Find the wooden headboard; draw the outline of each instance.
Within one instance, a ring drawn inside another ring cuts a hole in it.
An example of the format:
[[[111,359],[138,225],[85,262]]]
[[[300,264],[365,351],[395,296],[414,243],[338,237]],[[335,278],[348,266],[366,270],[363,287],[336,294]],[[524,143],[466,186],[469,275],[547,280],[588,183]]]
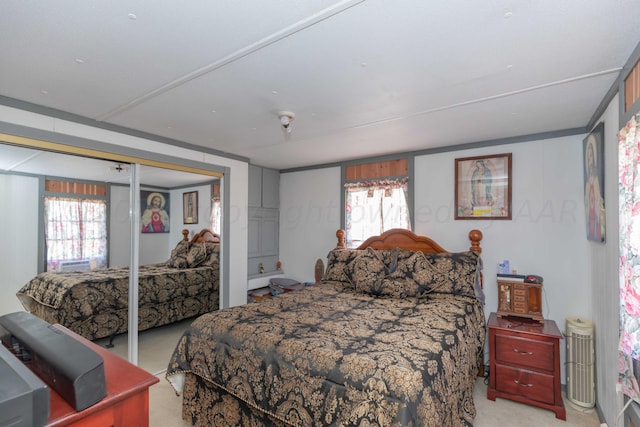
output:
[[[190,241],[192,243],[207,242],[220,243],[220,236],[208,228],[203,228],[200,232],[196,233]],[[183,241],[189,241],[189,234],[190,232],[187,228],[182,230],[183,237]]]
[[[433,240],[425,236],[419,236],[408,230],[404,229],[391,229],[378,236],[374,236],[368,239],[355,249],[365,249],[369,247],[373,249],[390,249],[399,248],[414,251],[420,251],[424,253],[434,253],[451,252],[446,250]],[[468,236],[471,243],[470,250],[479,253],[483,252],[480,246],[483,235],[480,230],[474,229],[469,232]],[[345,230],[339,229],[336,233],[339,248],[346,248],[345,237]]]

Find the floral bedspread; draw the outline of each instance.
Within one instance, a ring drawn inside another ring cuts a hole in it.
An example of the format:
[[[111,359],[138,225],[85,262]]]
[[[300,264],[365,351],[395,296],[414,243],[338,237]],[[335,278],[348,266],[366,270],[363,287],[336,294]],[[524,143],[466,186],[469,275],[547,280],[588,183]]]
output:
[[[110,268],[91,271],[78,271],[43,273],[35,277],[19,290],[17,294],[25,309],[50,323],[58,323],[91,340],[107,337],[127,331],[128,315],[129,268]],[[173,268],[164,263],[140,266],[139,273],[139,330],[167,324],[214,310],[218,308],[219,272],[217,267],[204,266],[193,268]]]
[[[180,339],[168,365],[167,378],[179,393],[184,373],[190,373],[218,386],[246,404],[290,425],[447,426],[471,426],[475,415],[472,393],[479,366],[479,354],[484,345],[485,321],[482,304],[473,296],[434,292],[420,297],[382,297],[359,291],[340,282],[325,282],[259,302],[206,314],[198,318]],[[207,402],[202,401],[200,423],[208,414]]]

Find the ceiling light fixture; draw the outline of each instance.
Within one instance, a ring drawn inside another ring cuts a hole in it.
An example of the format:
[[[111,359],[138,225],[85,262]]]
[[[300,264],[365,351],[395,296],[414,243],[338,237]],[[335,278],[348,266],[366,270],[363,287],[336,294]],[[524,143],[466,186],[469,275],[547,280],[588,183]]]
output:
[[[128,172],[129,170],[129,165],[127,164],[118,163],[114,166],[109,167],[109,170],[114,171],[119,173],[124,172]]]
[[[291,133],[291,123],[294,119],[295,117],[295,113],[288,111],[281,111],[277,113],[281,124],[283,128],[287,133]]]

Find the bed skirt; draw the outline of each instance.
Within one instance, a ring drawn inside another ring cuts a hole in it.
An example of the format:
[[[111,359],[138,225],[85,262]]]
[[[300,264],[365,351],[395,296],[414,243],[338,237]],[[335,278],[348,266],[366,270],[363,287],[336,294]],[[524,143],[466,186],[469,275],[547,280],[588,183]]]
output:
[[[182,419],[196,426],[205,426],[228,427],[234,426],[253,427],[288,427],[292,425],[251,407],[228,393],[223,389],[208,381],[192,373],[186,373],[183,391]]]

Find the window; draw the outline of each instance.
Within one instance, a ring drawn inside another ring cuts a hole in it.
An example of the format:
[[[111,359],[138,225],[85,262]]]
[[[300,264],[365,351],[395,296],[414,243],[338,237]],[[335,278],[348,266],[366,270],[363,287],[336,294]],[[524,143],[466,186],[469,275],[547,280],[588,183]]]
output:
[[[212,197],[211,216],[210,220],[211,224],[211,228],[214,233],[220,235],[221,231],[221,202],[219,198],[215,197],[213,199]]]
[[[212,185],[211,210],[211,216],[210,218],[211,228],[213,232],[219,235],[221,234],[221,221],[222,209],[220,197],[220,182],[217,182]]]
[[[380,234],[385,231],[395,228],[411,229],[407,198],[408,188],[408,177],[396,180],[382,180],[345,184],[346,226],[346,238],[348,247],[356,247],[369,237]]]
[[[76,265],[80,269],[92,268],[91,269],[107,267],[107,200],[98,196],[79,194],[89,189],[95,194],[95,185],[76,183],[71,193],[60,195],[47,194],[44,198],[45,245],[46,271],[56,271],[68,266],[75,269]],[[47,181],[47,190],[51,191],[51,187],[56,187],[54,181]],[[101,188],[97,192],[104,193],[104,186],[96,186]]]
[[[345,178],[344,191],[346,244],[351,248],[359,246],[363,241],[370,237],[394,228],[403,228],[411,231],[409,187],[409,158],[388,161],[355,165],[345,167]]]

